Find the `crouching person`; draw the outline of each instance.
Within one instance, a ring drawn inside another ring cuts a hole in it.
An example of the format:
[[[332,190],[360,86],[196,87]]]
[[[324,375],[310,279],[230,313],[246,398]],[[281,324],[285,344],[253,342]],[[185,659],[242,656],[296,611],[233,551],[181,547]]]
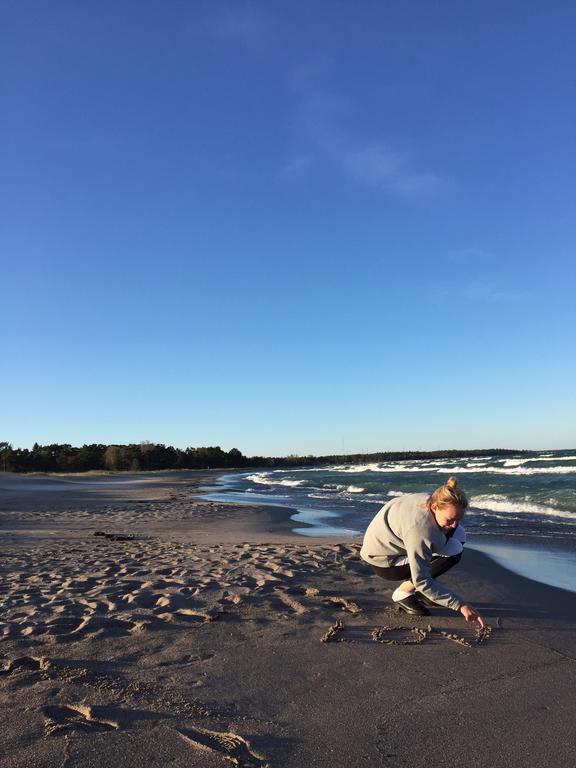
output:
[[[485,626],[483,619],[475,609],[456,593],[441,586],[435,579],[456,565],[461,558],[466,535],[461,521],[468,506],[468,499],[457,486],[457,480],[451,476],[446,484],[436,489],[431,496],[424,494],[406,494],[393,499],[381,508],[367,528],[360,554],[362,559],[371,565],[374,571],[385,580],[402,582],[392,594],[392,599],[399,608],[407,613],[422,616],[431,615],[426,605],[442,606],[460,612],[466,620],[478,623],[481,628]]]

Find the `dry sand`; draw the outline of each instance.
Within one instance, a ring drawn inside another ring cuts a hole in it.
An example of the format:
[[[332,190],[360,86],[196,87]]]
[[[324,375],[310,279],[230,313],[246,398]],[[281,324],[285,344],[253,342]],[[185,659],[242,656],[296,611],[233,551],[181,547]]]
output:
[[[227,766],[294,768],[373,766],[565,766],[574,764],[573,706],[576,677],[576,595],[541,585],[505,571],[477,552],[468,552],[459,567],[445,577],[486,616],[493,632],[482,642],[460,616],[440,608],[428,619],[399,615],[390,603],[391,586],[377,578],[358,559],[358,542],[312,539],[291,534],[290,510],[209,503],[194,494],[216,474],[184,472],[126,476],[40,477],[0,476],[0,766],[10,768],[164,767]]]

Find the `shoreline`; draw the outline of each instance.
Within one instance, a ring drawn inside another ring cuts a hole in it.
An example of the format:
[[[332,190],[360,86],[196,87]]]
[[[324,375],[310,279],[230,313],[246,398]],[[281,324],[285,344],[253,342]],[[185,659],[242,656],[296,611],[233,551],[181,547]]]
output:
[[[566,541],[555,538],[520,536],[498,536],[491,534],[477,535],[470,536],[466,547],[483,553],[500,566],[533,582],[544,584],[572,593],[576,593],[576,546],[574,540]]]
[[[468,548],[483,552],[495,563],[515,574],[565,591],[576,592],[576,547],[573,541],[564,540],[556,536],[534,538],[526,534],[500,534],[475,532],[469,534]],[[363,534],[352,534],[346,529],[342,529],[322,522],[329,519],[333,516],[325,510],[318,510],[317,514],[311,509],[290,507],[271,501],[267,504],[263,502],[261,506],[281,510],[292,510],[293,534],[307,538],[325,538],[329,541],[361,541]],[[246,493],[231,491],[229,503],[245,506],[251,504]],[[222,486],[216,486],[216,493],[203,494],[208,500],[223,500],[227,495]],[[305,533],[301,526],[326,528],[324,536]],[[230,474],[224,471],[220,477]]]
[[[207,542],[230,541],[241,534],[249,541],[260,541],[263,533],[274,536],[275,541],[294,539],[312,544],[361,543],[361,536],[352,536],[335,527],[325,526],[331,532],[317,535],[301,532],[305,528],[315,529],[319,523],[307,519],[298,508],[276,503],[252,503],[238,499],[235,493],[230,501],[212,499],[226,497],[218,480],[234,471],[217,469],[213,470],[173,470],[133,473],[93,473],[26,475],[8,473],[0,475],[0,534],[14,546],[19,542],[39,542],[46,538],[79,538],[113,522],[116,530],[137,528],[142,535],[157,535],[164,531],[164,519],[169,507],[203,506],[199,517],[197,509],[193,521],[184,513],[170,516],[170,529],[184,539],[193,536]],[[516,575],[569,592],[576,592],[576,564],[574,544],[554,537],[537,539],[524,535],[477,534],[470,534],[468,548],[483,552],[495,563]],[[18,512],[10,521],[3,520],[2,509],[12,503]],[[136,505],[131,513],[109,514],[121,504]],[[226,519],[226,527],[216,533],[210,521],[213,516],[215,522]],[[60,510],[60,515],[38,508],[41,499],[43,507]],[[71,515],[70,505],[78,502],[82,509]],[[95,517],[92,513],[103,506],[108,514]]]
[[[272,536],[275,541],[304,538],[311,543],[334,543],[332,538],[322,536],[302,537],[294,533],[291,517],[297,511],[291,507],[229,502],[211,502],[204,498],[222,474],[222,470],[181,470],[175,478],[175,470],[157,474],[151,478],[148,473],[130,473],[123,476],[117,475],[109,483],[109,476],[101,475],[95,483],[92,473],[76,474],[73,482],[62,480],[60,475],[45,475],[41,478],[8,473],[0,476],[0,534],[14,544],[20,542],[79,539],[104,527],[122,533],[155,536],[170,532],[183,538],[198,537],[206,542],[233,541],[241,534],[248,541],[260,541],[263,535]]]
[[[152,497],[142,483],[111,497],[91,488],[83,500],[74,487],[67,496],[0,490],[1,543],[0,548],[0,725],[10,767],[73,765],[77,768],[164,768],[224,768],[232,761],[249,768],[365,768],[365,764],[429,767],[431,754],[440,768],[462,764],[463,748],[454,731],[466,731],[466,762],[474,768],[571,763],[572,696],[576,682],[576,595],[520,577],[472,549],[443,579],[480,610],[493,631],[482,645],[458,613],[436,608],[428,618],[398,613],[390,600],[394,584],[379,579],[358,558],[359,542],[311,539],[291,532],[290,510],[204,502],[197,490],[215,477],[214,473],[156,486]],[[93,536],[99,528],[112,538]]]
[[[206,542],[231,541],[241,534],[248,541],[260,541],[263,532],[277,541],[294,539],[309,544],[361,543],[361,536],[348,536],[346,531],[326,526],[330,533],[316,534],[303,533],[302,529],[318,527],[318,523],[306,520],[299,509],[282,504],[241,502],[235,493],[230,501],[212,501],[216,497],[224,499],[218,479],[233,473],[229,470],[167,470],[162,472],[118,473],[45,474],[35,476],[7,473],[0,475],[0,535],[12,544],[80,538],[112,523],[117,532],[138,530],[140,535],[155,536],[164,532],[167,514],[171,531],[184,539],[195,537]],[[574,544],[554,537],[536,539],[523,535],[476,534],[470,534],[468,548],[484,553],[495,563],[516,575],[569,592],[576,592],[576,564]],[[15,514],[8,520],[4,518],[3,510],[12,504]],[[213,524],[226,519],[226,526],[217,533]],[[192,519],[185,512],[187,506],[196,508]],[[121,505],[132,506],[132,510],[116,511]],[[70,509],[70,505],[78,505],[81,509]]]

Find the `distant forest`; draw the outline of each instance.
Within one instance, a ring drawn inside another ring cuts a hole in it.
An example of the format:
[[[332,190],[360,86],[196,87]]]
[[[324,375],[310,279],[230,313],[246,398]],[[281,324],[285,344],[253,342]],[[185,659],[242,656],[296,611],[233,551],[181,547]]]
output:
[[[527,454],[532,452],[503,449],[391,452],[346,455],[266,457],[260,456],[245,457],[236,447],[226,453],[219,446],[181,449],[145,441],[137,444],[117,445],[92,444],[76,447],[66,444],[54,444],[43,446],[36,443],[31,450],[15,448],[8,442],[0,442],[0,471],[21,473],[36,472],[68,473],[94,471],[132,472],[165,470],[276,467],[281,468],[381,462],[398,460],[402,461],[427,458],[433,459],[463,457],[478,457],[496,455]]]

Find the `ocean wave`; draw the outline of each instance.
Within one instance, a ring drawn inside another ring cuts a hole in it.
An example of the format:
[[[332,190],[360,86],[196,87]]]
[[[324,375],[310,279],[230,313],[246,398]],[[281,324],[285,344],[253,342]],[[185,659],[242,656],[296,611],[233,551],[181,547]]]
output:
[[[325,468],[329,471],[347,473],[360,473],[368,471],[377,472],[383,471],[378,464],[374,463],[363,465],[339,465],[327,468]]]
[[[246,480],[248,480],[254,483],[268,485],[273,483],[268,475],[260,474],[255,474],[246,476]]]
[[[435,465],[423,466],[408,466],[407,464],[383,465],[362,465],[359,469],[355,470],[351,468],[342,469],[338,471],[349,473],[362,472],[370,471],[381,474],[406,472],[443,472],[448,473],[450,470],[440,467],[438,463],[433,464]]]
[[[534,462],[549,462],[553,460],[570,461],[576,460],[576,455],[568,456],[558,456],[547,455],[543,456],[517,459],[499,459],[498,462],[502,463],[504,467],[510,467],[519,466]]]
[[[348,493],[360,493],[364,492],[365,489],[362,487],[351,485],[349,485],[346,489],[347,494]]]
[[[456,466],[449,471],[454,474],[463,473],[486,473],[506,475],[528,475],[551,474],[576,474],[576,467],[572,466],[540,467],[542,468],[528,467],[479,467],[475,469],[471,469],[467,467]]]
[[[400,491],[396,491],[392,490],[387,492],[387,496],[392,497],[398,497],[404,495],[405,495],[406,492]]]
[[[246,479],[256,484],[285,486],[294,487],[300,486],[305,484],[305,480],[293,480],[287,479],[281,480],[273,478],[268,474],[254,474],[246,477]]]
[[[547,506],[527,500],[512,500],[507,496],[500,494],[488,494],[472,497],[469,502],[472,508],[497,512],[520,513],[525,513],[541,515],[549,517],[558,517],[571,520],[576,522],[576,513]]]
[[[389,464],[373,464],[353,466],[345,466],[331,467],[329,471],[354,474],[367,472],[382,473],[407,472],[426,472],[441,471],[441,462],[434,462],[430,464],[424,464],[418,460],[418,466],[414,466],[409,462]]]
[[[570,460],[576,461],[576,455],[569,455],[567,456],[562,456],[556,457],[552,456],[548,457],[543,457],[538,460],[544,460],[548,461],[554,458],[557,458],[563,461]]]

